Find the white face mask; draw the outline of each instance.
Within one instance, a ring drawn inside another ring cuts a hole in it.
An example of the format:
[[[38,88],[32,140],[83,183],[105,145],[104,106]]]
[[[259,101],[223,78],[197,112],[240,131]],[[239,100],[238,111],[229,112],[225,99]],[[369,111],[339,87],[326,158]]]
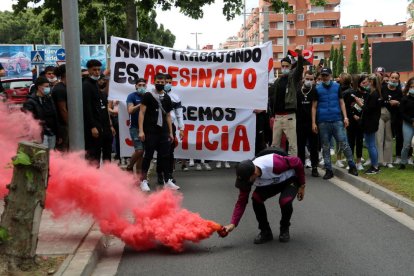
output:
[[[90,76],[90,78],[97,81],[98,79],[99,81],[99,76],[92,76],[94,75]]]
[[[53,83],[57,81],[57,78],[55,77],[51,78],[47,78],[50,83]]]
[[[408,92],[410,95],[414,95],[414,89],[412,88],[410,88]]]
[[[281,70],[282,74],[287,74],[291,71],[290,70],[289,68],[284,68],[282,69]]]
[[[304,82],[304,86],[309,88],[310,87],[312,86],[313,82],[314,81],[306,80]]]

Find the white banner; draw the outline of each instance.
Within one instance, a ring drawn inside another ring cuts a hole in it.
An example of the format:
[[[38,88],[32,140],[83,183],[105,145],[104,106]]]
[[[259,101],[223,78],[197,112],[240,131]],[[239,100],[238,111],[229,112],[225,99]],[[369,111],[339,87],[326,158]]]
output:
[[[109,98],[124,102],[130,92],[134,90],[134,86],[138,77],[144,77],[149,84],[153,84],[155,74],[160,73],[169,73],[173,78],[173,90],[181,99],[183,105],[219,107],[226,108],[261,109],[266,109],[268,100],[268,85],[269,71],[273,72],[272,46],[270,42],[258,46],[239,49],[219,50],[179,50],[122,38],[111,37],[111,73]]]
[[[175,150],[175,157],[181,159],[189,159],[191,158],[198,159],[228,161],[239,161],[254,157],[255,143],[256,115],[251,110],[217,107],[213,108],[186,106],[184,112],[184,136],[183,140],[179,142]],[[121,156],[131,156],[134,150],[128,127],[129,119],[125,102],[120,102],[119,109],[119,121],[121,148]]]

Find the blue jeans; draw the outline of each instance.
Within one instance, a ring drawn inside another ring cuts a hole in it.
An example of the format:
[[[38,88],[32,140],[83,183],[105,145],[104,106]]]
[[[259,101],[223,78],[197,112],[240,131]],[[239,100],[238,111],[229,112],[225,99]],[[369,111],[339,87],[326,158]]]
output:
[[[411,125],[404,121],[402,131],[403,129],[403,136],[404,140],[403,144],[403,148],[401,152],[401,164],[402,164],[406,165],[408,162],[408,153],[410,149],[411,145],[411,142],[414,135],[414,129],[413,125]]]
[[[378,154],[376,142],[376,133],[364,133],[364,137],[366,146],[368,150],[369,156],[371,161],[371,165],[376,168],[378,168]]]
[[[350,147],[348,143],[346,134],[344,126],[342,121],[337,121],[333,122],[322,122],[318,124],[320,136],[322,147],[322,151],[326,170],[332,170],[330,151],[331,140],[333,136],[339,146],[339,150],[342,150],[347,160],[350,167],[355,167],[355,164],[353,160],[353,155]]]

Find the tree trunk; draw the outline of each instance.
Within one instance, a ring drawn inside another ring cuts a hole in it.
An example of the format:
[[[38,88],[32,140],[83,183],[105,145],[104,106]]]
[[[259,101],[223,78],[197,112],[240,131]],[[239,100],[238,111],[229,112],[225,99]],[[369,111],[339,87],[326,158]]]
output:
[[[27,142],[23,142],[19,144],[17,156],[13,157],[13,162],[14,166],[12,182],[7,187],[9,191],[8,195],[4,198],[5,206],[4,211],[1,217],[0,230],[2,233],[0,241],[0,253],[2,258],[3,264],[7,264],[8,268],[13,270],[17,267],[24,270],[34,264],[35,256],[38,240],[38,236],[42,212],[44,208],[49,169],[49,153],[48,149],[41,145]],[[0,274],[4,275],[1,270]]]
[[[137,13],[136,9],[135,0],[125,0],[126,2],[126,6],[125,4],[126,10],[126,28],[127,38],[135,40],[137,40]]]

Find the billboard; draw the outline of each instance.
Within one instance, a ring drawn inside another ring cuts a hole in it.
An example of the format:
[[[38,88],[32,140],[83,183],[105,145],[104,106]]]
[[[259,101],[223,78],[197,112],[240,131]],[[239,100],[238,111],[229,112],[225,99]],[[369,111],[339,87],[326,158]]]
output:
[[[397,42],[381,42],[372,44],[372,66],[373,70],[378,67],[384,67],[387,72],[397,71],[400,72],[409,72],[413,71],[413,46],[412,41],[401,41]]]
[[[31,62],[30,58],[31,56],[31,52],[33,49],[33,45],[0,45],[0,62],[4,68],[6,72],[6,77],[32,77],[31,68]]]

